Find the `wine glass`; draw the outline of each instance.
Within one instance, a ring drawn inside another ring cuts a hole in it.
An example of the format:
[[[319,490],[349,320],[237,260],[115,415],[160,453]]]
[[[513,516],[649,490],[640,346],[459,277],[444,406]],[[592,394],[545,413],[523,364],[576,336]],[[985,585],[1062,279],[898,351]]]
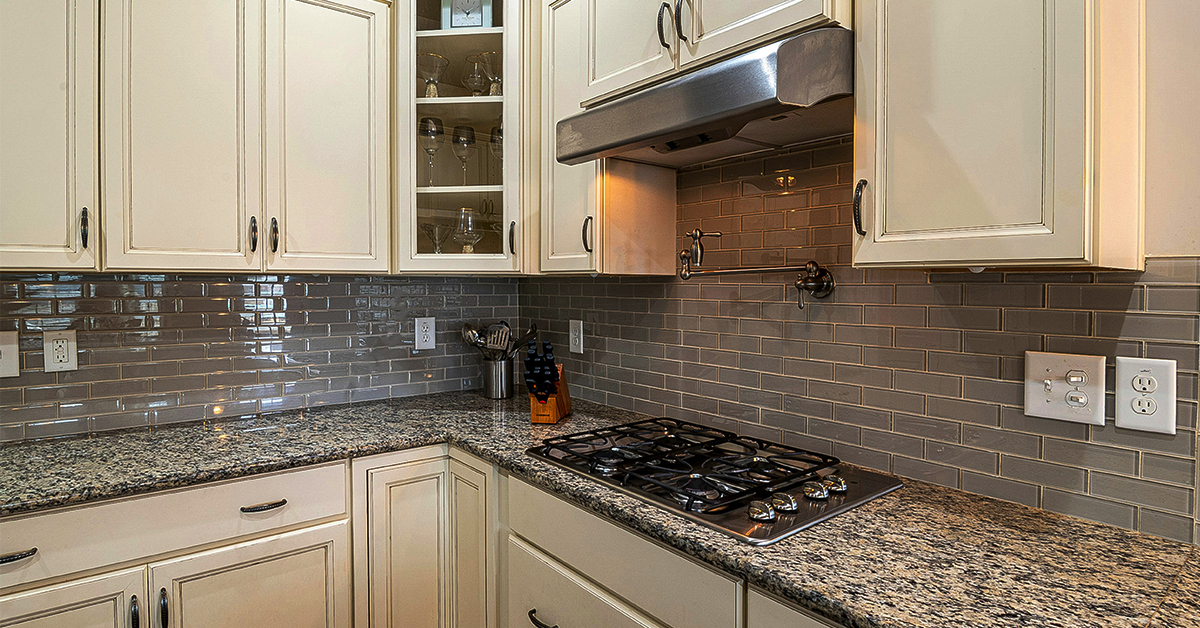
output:
[[[476,141],[474,128],[469,126],[455,126],[454,131],[452,145],[455,156],[461,161],[463,170],[463,186],[467,185],[467,164],[475,150]]]
[[[463,71],[462,84],[470,90],[473,96],[480,96],[488,85],[489,81],[488,76],[484,68],[484,64],[480,59],[480,55],[472,55],[467,58],[467,64]]]
[[[443,56],[432,53],[422,53],[417,55],[417,61],[416,61],[418,76],[426,82],[425,98],[435,98],[439,96],[437,85],[443,73],[449,65],[449,60]]]
[[[494,96],[502,96],[502,61],[503,57],[501,53],[492,51],[483,53],[478,55],[479,60],[483,65],[483,69],[487,77],[491,82],[489,90],[489,95]]]
[[[478,243],[484,236],[482,232],[481,220],[477,211],[471,208],[460,208],[460,213],[458,227],[453,236],[456,242],[462,245],[462,254],[470,254],[474,253],[474,245]]]
[[[433,254],[443,254],[442,246],[453,232],[453,229],[448,225],[433,222],[421,223],[421,229],[431,241],[433,244]]]
[[[502,125],[491,127],[489,141],[489,148],[491,153],[502,167],[503,153],[503,132]]]
[[[441,119],[434,117],[424,117],[420,119],[418,134],[420,146],[427,153],[429,160],[429,167],[428,186],[433,186],[434,166],[434,158],[444,140],[444,127]]]

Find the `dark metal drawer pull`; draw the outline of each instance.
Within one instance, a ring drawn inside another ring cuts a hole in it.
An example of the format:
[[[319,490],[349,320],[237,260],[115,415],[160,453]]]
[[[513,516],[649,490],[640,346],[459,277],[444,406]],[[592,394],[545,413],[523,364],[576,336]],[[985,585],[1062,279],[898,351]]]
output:
[[[34,556],[38,552],[38,548],[35,547],[28,550],[0,556],[0,565],[12,563]]]
[[[288,503],[286,499],[281,499],[281,500],[254,505],[241,507],[240,510],[243,513],[258,513],[273,510],[284,506]]]
[[[81,244],[84,249],[88,248],[89,236],[89,217],[87,208],[83,206],[81,214]]]
[[[853,199],[853,215],[854,227],[857,233],[861,236],[866,236],[867,234],[862,225],[861,208],[863,191],[867,184],[867,180],[863,179],[856,184]]]
[[[676,0],[674,22],[675,20],[676,31],[678,36],[681,41],[686,43],[689,41],[683,32],[682,18],[683,0]]]
[[[558,628],[558,625],[548,625],[540,621],[536,617],[536,609],[531,609],[528,614],[530,620],[533,625],[537,628]]]
[[[169,628],[169,605],[167,591],[164,586],[160,591],[160,628]]]
[[[140,628],[140,610],[137,597],[137,595],[131,596],[130,610],[131,628]]]
[[[663,48],[670,49],[670,45],[667,43],[664,32],[664,12],[670,9],[669,3],[664,1],[660,6],[658,14],[658,19],[657,23],[659,40]]]
[[[508,235],[510,254],[515,255],[515,232],[516,222],[512,221],[510,224],[509,234]]]
[[[259,231],[256,217],[251,216],[249,225],[250,227],[250,250],[253,254],[257,250],[259,235]]]
[[[277,218],[272,217],[271,222],[270,236],[271,240],[271,253],[278,253],[279,243],[279,226]]]
[[[589,226],[593,221],[593,217],[589,215],[586,217],[582,227],[582,242],[585,252],[589,253],[593,252],[593,248],[589,243]]]

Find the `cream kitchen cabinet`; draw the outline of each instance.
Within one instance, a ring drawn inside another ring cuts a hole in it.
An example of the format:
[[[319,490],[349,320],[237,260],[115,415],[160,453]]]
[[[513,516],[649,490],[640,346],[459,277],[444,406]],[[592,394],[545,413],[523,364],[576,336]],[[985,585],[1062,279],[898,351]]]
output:
[[[494,581],[495,555],[494,472],[491,465],[444,445],[356,459],[353,463],[355,546],[355,606],[358,625],[373,628],[484,628],[496,625]]]
[[[611,274],[672,275],[675,270],[676,175],[673,169],[610,159],[570,166],[558,163],[554,156],[556,122],[581,110],[579,103],[588,88],[588,42],[578,34],[589,31],[588,22],[594,19],[616,19],[610,16],[595,17],[590,0],[560,0],[544,5],[540,53],[542,178],[540,208],[541,272],[585,272]]]
[[[904,266],[1075,266],[1137,269],[1142,267],[1144,68],[1144,2],[1135,0],[977,2],[860,0],[856,1],[855,169],[858,194],[854,262],[859,267]]]
[[[852,20],[852,9],[850,0],[682,0],[679,29],[685,39],[680,42],[680,67],[687,67],[698,64],[732,50],[741,49],[756,42],[775,38],[781,34],[812,27],[839,24],[849,26]]]
[[[104,135],[104,231],[106,268],[114,270],[354,271],[383,273],[389,265],[388,132],[389,12],[387,4],[367,0],[333,2],[198,0],[179,7],[146,0],[115,0],[105,3],[102,78],[105,87],[101,113]]]
[[[0,0],[0,269],[87,270],[98,269],[99,230],[97,153],[99,85],[98,78],[100,7],[98,0]]]
[[[818,618],[807,612],[799,610],[755,589],[750,589],[747,594],[747,628],[776,628],[782,626],[787,626],[791,628],[842,628],[837,624],[822,618]]]
[[[587,54],[585,81],[579,94],[581,101],[590,101],[607,94],[669,74],[678,67],[678,41],[673,24],[674,9],[671,4],[661,0],[572,0],[574,4],[583,5],[576,9],[587,17],[577,25],[570,24],[572,36]]]
[[[146,568],[139,567],[68,582],[6,596],[0,596],[0,626],[7,628],[139,628],[147,625],[150,610],[146,593]]]

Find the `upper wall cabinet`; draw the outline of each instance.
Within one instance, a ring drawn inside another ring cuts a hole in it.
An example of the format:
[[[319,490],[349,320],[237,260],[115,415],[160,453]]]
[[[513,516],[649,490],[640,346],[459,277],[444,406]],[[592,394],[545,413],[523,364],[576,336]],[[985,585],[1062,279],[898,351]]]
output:
[[[97,138],[99,1],[95,0],[1,0],[0,5],[0,269],[96,269],[100,230],[96,196],[98,165],[96,154]]]
[[[857,0],[855,159],[857,212],[854,260],[856,266],[1079,266],[1138,268],[1142,267],[1144,38],[1143,2],[1131,0],[1017,0],[1001,3],[948,0]]]
[[[728,56],[761,42],[803,29],[850,20],[850,0],[678,0],[674,2],[642,0],[586,0],[587,21],[577,35],[587,47],[586,83],[581,93],[581,101],[587,104],[619,95],[635,87],[669,77],[679,70]]]
[[[580,111],[579,101],[587,88],[588,56],[586,41],[579,33],[590,32],[589,23],[591,0],[560,0],[547,4],[542,17],[541,83],[542,140],[540,236],[541,272],[584,272],[614,274],[674,274],[675,266],[676,173],[672,169],[611,159],[570,166],[556,162],[554,153],[556,125],[559,120]]]
[[[266,265],[272,270],[386,272],[389,268],[389,30],[389,5],[373,0],[340,0],[336,2],[297,0],[270,0],[267,22],[266,149],[266,226],[272,231]],[[273,231],[281,233],[276,246]]]

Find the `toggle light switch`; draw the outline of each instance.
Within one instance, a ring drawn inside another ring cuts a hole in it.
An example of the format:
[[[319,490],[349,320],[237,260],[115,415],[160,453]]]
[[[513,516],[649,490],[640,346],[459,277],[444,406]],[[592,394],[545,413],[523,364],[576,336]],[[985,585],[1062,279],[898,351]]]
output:
[[[1096,425],[1103,425],[1105,421],[1104,412],[1105,358],[1101,356],[1076,355],[1041,352],[1026,352],[1025,415],[1035,416]]]

